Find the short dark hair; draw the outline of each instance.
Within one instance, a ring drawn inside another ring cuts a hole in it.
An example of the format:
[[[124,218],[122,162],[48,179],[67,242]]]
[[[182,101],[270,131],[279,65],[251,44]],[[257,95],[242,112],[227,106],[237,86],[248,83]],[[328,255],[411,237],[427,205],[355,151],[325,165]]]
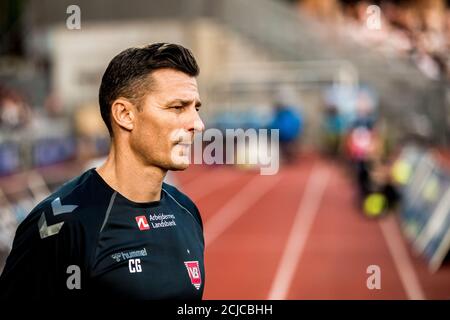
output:
[[[103,75],[99,91],[99,100],[101,116],[107,127],[111,137],[113,136],[111,120],[111,105],[117,98],[122,97],[127,98],[139,107],[142,99],[148,91],[152,83],[150,75],[153,71],[164,68],[169,68],[183,72],[193,77],[199,76],[199,68],[195,59],[191,51],[181,45],[166,43],[155,43],[141,48],[129,48],[123,51],[114,57],[109,64]]]

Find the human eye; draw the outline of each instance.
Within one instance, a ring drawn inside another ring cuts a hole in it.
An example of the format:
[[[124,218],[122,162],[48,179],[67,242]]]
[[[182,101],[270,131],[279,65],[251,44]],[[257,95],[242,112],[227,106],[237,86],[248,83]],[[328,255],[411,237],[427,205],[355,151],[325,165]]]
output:
[[[175,106],[171,106],[171,109],[175,110],[177,112],[183,111],[185,108],[185,106],[181,105],[173,105]]]

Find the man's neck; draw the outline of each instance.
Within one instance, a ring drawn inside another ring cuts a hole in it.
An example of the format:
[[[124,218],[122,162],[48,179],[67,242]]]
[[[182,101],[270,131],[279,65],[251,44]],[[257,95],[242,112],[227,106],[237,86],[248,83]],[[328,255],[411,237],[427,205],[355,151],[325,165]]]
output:
[[[144,166],[135,156],[128,152],[122,152],[112,145],[110,152],[106,161],[103,165],[95,169],[105,181],[115,190],[131,201],[138,202],[148,202],[160,200],[161,196],[162,183],[165,177],[166,171],[158,167],[152,166]]]

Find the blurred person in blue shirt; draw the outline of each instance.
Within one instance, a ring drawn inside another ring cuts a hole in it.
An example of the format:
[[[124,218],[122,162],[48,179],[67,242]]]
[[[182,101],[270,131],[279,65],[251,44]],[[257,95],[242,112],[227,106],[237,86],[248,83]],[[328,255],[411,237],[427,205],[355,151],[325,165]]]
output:
[[[292,102],[293,94],[288,88],[280,88],[277,92],[274,105],[274,114],[269,126],[270,129],[278,129],[279,133],[280,153],[281,153],[282,161],[291,162],[295,160],[298,149],[298,143],[303,131],[303,118],[298,108],[295,108]]]
[[[344,121],[338,109],[335,105],[328,105],[325,110],[324,129],[325,140],[324,142],[327,154],[331,156],[338,156],[341,146],[343,133],[344,133]]]

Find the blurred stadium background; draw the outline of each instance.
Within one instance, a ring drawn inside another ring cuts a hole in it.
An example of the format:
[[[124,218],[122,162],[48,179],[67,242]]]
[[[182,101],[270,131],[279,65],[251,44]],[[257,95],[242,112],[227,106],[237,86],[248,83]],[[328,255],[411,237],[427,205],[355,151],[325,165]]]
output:
[[[156,42],[176,42],[193,50],[200,66],[199,87],[203,102],[202,116],[208,128],[273,128],[273,104],[287,104],[301,119],[301,128],[289,148],[289,161],[284,161],[279,173],[273,176],[262,176],[248,166],[214,165],[194,165],[186,171],[170,174],[167,178],[198,202],[205,223],[207,278],[205,299],[450,299],[450,266],[448,262],[450,243],[450,88],[450,9],[448,0],[393,1],[233,0],[97,1],[0,0],[0,270],[8,253],[17,226],[35,205],[63,182],[96,165],[108,151],[109,139],[98,110],[97,97],[101,76],[111,58],[125,48]],[[68,29],[66,22],[73,12],[66,9],[75,3],[81,10],[81,29]],[[381,270],[381,289],[369,289],[367,283],[373,264]],[[365,153],[360,148],[368,143],[375,146]],[[359,163],[370,164],[361,171]]]

